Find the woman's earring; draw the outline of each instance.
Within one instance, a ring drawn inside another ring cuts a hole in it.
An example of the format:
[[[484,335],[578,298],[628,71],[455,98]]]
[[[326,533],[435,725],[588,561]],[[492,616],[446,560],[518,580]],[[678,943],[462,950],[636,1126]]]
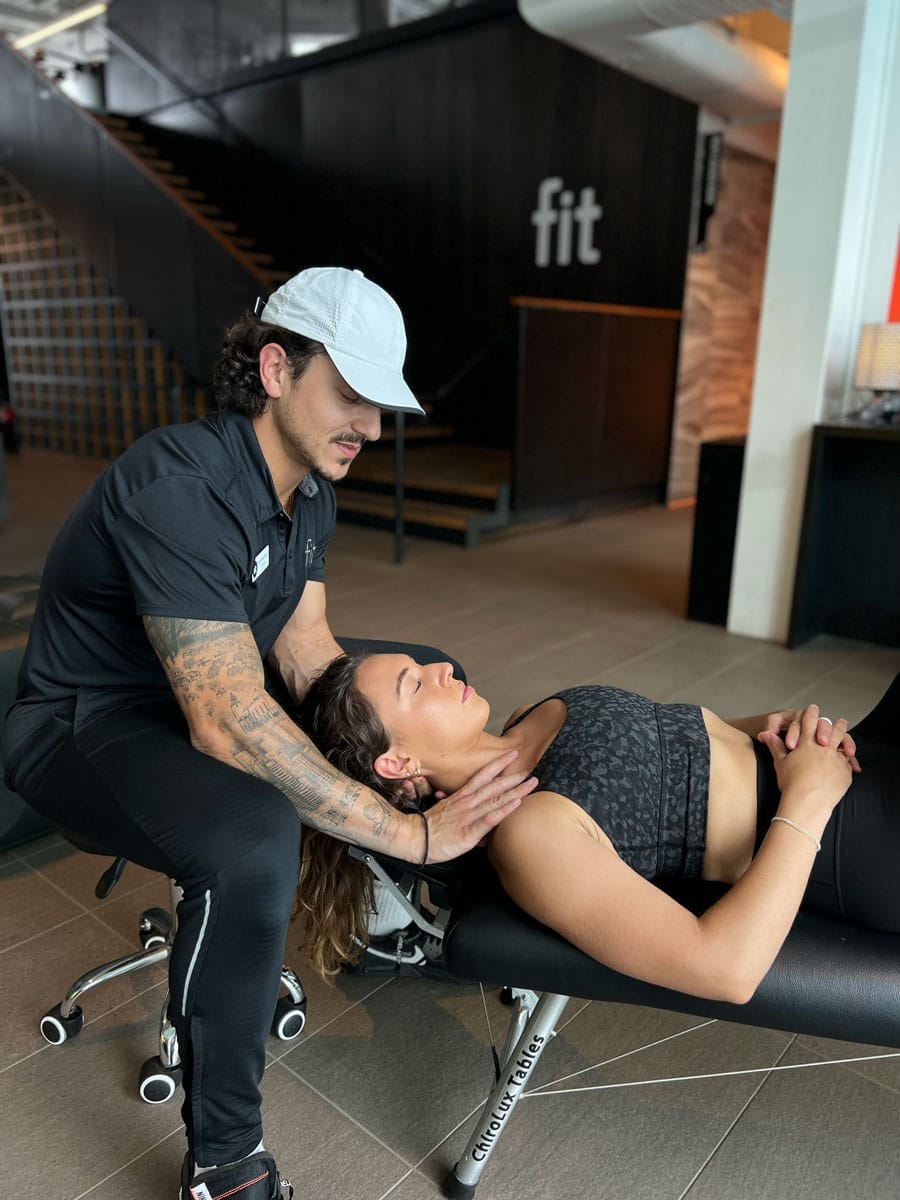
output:
[[[420,777],[422,773],[421,768],[422,767],[417,766],[414,773],[415,777]]]

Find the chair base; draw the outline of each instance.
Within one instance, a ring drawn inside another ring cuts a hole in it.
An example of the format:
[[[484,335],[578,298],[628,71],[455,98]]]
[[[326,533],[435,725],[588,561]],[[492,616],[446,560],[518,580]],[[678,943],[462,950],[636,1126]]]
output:
[[[46,1042],[57,1046],[78,1036],[84,1024],[84,1015],[80,1002],[86,993],[111,980],[168,961],[175,932],[175,914],[180,893],[175,884],[170,880],[171,913],[161,908],[151,908],[142,913],[139,926],[139,936],[143,949],[103,964],[80,976],[69,988],[64,999],[41,1017],[40,1031]],[[145,1103],[158,1104],[171,1100],[181,1082],[182,1068],[176,1032],[168,1016],[169,996],[167,991],[161,1008],[158,1034],[159,1052],[142,1064],[138,1080],[138,1095]],[[271,1027],[272,1035],[282,1041],[295,1041],[306,1025],[307,999],[299,979],[293,970],[284,965],[281,974],[281,985],[286,994],[279,998]]]

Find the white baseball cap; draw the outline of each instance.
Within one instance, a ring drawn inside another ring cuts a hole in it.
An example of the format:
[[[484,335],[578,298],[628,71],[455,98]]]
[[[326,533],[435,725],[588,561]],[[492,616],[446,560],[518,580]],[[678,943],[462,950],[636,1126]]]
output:
[[[380,287],[365,277],[361,271],[337,267],[308,268],[294,276],[272,294],[260,313],[261,321],[275,324],[321,342],[339,373],[360,396],[377,407],[397,411],[424,413],[402,376],[402,369],[406,351],[406,336],[402,315],[396,302]]]

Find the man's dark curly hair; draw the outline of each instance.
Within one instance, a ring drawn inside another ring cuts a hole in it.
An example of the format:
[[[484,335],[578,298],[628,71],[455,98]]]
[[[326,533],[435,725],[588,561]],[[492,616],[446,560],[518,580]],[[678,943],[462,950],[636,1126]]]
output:
[[[248,311],[226,331],[220,356],[213,373],[214,394],[219,409],[240,412],[251,417],[262,415],[268,404],[268,398],[260,380],[259,369],[259,355],[262,347],[273,342],[284,349],[292,376],[295,381],[301,377],[312,358],[326,351],[322,343],[274,324],[264,322]]]

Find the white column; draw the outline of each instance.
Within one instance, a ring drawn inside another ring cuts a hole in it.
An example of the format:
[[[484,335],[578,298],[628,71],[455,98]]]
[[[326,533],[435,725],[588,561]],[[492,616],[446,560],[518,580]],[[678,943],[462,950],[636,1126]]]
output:
[[[731,591],[728,628],[734,632],[783,642],[788,629],[812,426],[845,411],[859,326],[865,321],[885,320],[900,216],[900,0],[794,0],[790,75],[783,118]]]

